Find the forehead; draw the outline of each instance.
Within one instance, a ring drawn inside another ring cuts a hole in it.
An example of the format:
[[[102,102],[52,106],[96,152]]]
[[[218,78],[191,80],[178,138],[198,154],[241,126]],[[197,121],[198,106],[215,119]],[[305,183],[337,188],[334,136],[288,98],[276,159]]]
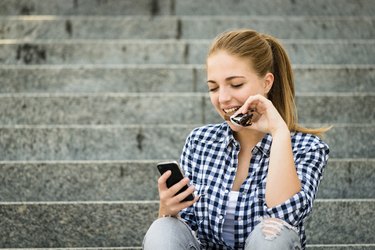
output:
[[[211,55],[207,58],[206,67],[208,77],[216,77],[232,75],[233,74],[238,75],[255,74],[249,59],[243,58],[236,56],[230,54],[224,51],[220,51]]]

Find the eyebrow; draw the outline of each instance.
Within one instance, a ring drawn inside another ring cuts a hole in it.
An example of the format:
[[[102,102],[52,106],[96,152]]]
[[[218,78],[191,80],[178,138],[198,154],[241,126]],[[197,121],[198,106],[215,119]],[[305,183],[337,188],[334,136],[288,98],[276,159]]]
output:
[[[237,78],[246,78],[243,76],[229,76],[231,77],[227,77],[225,80],[225,81],[229,81]],[[207,80],[207,83],[217,83],[213,80]]]

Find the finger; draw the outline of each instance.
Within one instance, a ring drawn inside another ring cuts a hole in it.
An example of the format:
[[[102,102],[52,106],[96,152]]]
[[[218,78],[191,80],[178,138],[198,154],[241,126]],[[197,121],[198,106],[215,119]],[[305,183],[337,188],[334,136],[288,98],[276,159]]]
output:
[[[167,186],[166,182],[169,177],[170,177],[172,172],[169,170],[167,171],[159,177],[158,182],[158,187],[159,191],[163,191],[168,189]]]
[[[242,106],[236,113],[241,114],[239,113],[245,114],[252,110],[255,111],[259,101],[259,96],[261,95],[254,95],[256,96],[252,96],[248,97],[248,98]]]
[[[184,191],[174,197],[174,199],[175,199],[179,202],[183,201],[185,198],[194,193],[195,189],[194,185],[190,186]]]
[[[261,113],[266,109],[270,102],[271,101],[264,96],[259,94],[258,95],[252,96],[249,97],[246,101],[242,109],[240,110],[244,113],[246,113],[252,110],[252,112],[256,112]]]
[[[170,192],[173,196],[186,185],[188,185],[190,181],[189,180],[186,176],[185,178],[184,178],[180,181],[171,187],[169,188],[168,192]]]
[[[200,196],[196,195],[198,196],[194,196],[194,199],[190,201],[181,202],[176,205],[175,210],[180,211],[186,208],[191,206],[195,203],[200,199]]]

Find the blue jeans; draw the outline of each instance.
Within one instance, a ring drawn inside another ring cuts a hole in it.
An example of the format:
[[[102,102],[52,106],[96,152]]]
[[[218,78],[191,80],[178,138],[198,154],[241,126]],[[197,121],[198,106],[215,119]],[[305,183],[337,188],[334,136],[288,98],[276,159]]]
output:
[[[146,234],[144,238],[143,245],[143,250],[196,250],[201,249],[199,242],[192,232],[188,225],[176,218],[166,217],[168,218],[160,218],[153,222]],[[297,250],[303,249],[301,247],[300,239],[296,231],[286,223],[279,219],[268,218],[264,220],[255,227],[253,231],[246,240],[245,249],[246,250]]]

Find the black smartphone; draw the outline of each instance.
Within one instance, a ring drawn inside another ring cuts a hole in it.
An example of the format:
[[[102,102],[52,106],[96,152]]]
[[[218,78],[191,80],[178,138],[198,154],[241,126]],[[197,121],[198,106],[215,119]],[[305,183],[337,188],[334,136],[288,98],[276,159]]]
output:
[[[166,183],[168,188],[169,188],[180,181],[184,178],[184,176],[177,162],[173,161],[169,162],[162,162],[157,164],[158,171],[159,171],[161,175],[165,173],[166,171],[170,170],[172,175],[168,178]],[[190,201],[194,199],[194,198],[193,194],[189,194],[184,200],[181,201]],[[188,185],[185,185],[184,187],[179,190],[176,194],[177,195],[184,191],[188,188]]]

